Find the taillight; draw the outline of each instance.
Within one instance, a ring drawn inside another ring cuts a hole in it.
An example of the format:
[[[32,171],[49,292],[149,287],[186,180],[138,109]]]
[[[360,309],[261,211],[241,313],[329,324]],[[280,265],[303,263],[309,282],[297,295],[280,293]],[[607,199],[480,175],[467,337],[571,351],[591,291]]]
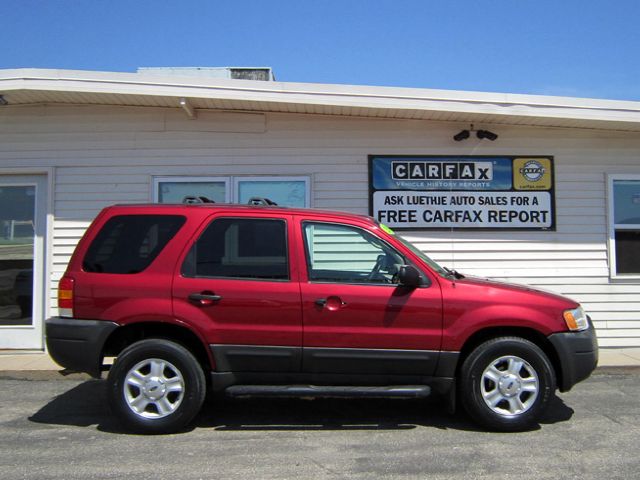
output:
[[[73,296],[74,280],[69,277],[62,277],[59,282],[58,289],[58,300],[59,316],[64,317],[73,317]]]

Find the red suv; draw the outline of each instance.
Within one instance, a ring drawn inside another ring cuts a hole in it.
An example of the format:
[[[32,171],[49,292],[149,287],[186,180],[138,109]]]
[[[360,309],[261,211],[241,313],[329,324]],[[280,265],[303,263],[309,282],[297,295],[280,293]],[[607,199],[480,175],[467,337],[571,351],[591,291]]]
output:
[[[47,345],[51,356],[63,367],[100,377],[105,357],[117,357],[108,374],[108,399],[113,412],[132,430],[153,433],[176,431],[189,423],[200,409],[208,388],[232,396],[263,395],[315,396],[424,397],[432,391],[445,396],[452,411],[457,398],[475,421],[494,430],[512,431],[528,428],[537,421],[558,387],[563,392],[590,375],[597,363],[597,341],[592,323],[578,303],[564,297],[526,287],[465,276],[442,267],[386,227],[368,217],[336,212],[266,206],[156,204],[112,206],[101,211],[80,242],[58,287],[60,316],[46,321]]]

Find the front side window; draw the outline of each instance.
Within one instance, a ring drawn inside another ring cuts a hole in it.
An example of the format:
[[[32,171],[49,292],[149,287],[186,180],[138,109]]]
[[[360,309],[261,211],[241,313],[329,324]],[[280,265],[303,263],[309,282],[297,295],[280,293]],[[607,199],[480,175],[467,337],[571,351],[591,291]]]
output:
[[[609,184],[610,214],[610,251],[612,276],[640,276],[640,176],[611,176]]]
[[[350,226],[308,222],[304,222],[303,227],[309,280],[315,282],[370,284],[393,284],[397,283],[395,278],[401,265],[406,263],[405,259],[397,251],[377,237],[362,229]]]
[[[83,261],[83,271],[98,273],[135,274],[146,269],[178,231],[185,222],[185,217],[177,215],[119,215],[111,218],[103,226],[92,242],[88,249]]]
[[[289,280],[286,229],[286,221],[277,219],[220,218],[212,221],[191,249],[185,260],[182,270],[183,275],[190,277],[236,278],[266,280]]]

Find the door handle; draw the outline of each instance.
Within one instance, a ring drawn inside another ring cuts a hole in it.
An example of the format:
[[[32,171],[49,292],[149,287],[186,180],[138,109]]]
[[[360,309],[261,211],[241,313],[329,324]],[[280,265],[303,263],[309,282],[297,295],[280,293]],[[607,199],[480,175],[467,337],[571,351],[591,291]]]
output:
[[[193,293],[188,295],[188,299],[193,302],[197,302],[199,305],[204,306],[210,305],[222,299],[222,297],[213,293],[214,292],[205,291],[200,293]]]
[[[332,311],[338,310],[340,308],[344,307],[348,304],[339,297],[335,296],[331,296],[327,298],[322,298],[315,300],[314,304],[325,309]]]

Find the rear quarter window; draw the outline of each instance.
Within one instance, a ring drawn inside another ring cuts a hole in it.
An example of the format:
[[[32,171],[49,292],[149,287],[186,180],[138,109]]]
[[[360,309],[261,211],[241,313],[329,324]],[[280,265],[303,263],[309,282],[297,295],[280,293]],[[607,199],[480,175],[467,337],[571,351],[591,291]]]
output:
[[[92,242],[85,255],[82,265],[84,271],[98,273],[132,274],[141,272],[147,268],[179,230],[185,222],[185,217],[176,215],[121,215],[113,217],[106,222]]]

